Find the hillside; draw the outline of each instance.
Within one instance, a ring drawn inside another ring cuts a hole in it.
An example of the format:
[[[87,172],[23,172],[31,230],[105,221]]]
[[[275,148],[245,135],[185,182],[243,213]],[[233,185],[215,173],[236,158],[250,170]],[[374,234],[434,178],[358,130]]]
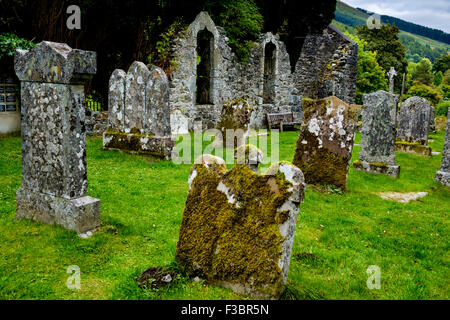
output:
[[[445,33],[440,30],[433,29],[412,23],[393,17],[380,15],[382,23],[395,23],[401,31],[399,35],[400,40],[407,50],[407,60],[416,62],[424,56],[433,62],[437,57],[450,52],[450,34]],[[366,24],[367,18],[372,14],[363,9],[354,8],[338,0],[336,7],[334,25],[342,31],[352,33],[356,32],[355,26]]]

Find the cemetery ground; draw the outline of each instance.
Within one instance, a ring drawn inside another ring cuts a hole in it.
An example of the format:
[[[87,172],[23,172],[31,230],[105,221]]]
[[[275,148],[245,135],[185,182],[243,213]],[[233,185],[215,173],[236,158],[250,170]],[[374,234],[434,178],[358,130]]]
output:
[[[181,220],[188,191],[189,164],[176,165],[169,161],[149,161],[148,157],[117,152],[102,151],[102,137],[87,137],[87,156],[89,195],[101,199],[101,226],[91,238],[81,239],[75,232],[31,221],[14,219],[16,212],[15,192],[21,185],[21,137],[7,137],[0,140],[0,299],[248,299],[227,289],[186,278],[173,263]],[[441,154],[429,158],[408,154],[396,153],[401,170],[400,179],[350,170],[346,192],[342,193],[335,189],[320,190],[308,185],[305,201],[300,208],[287,286],[283,299],[449,299],[449,234],[450,189],[434,182],[434,174],[440,168]],[[167,287],[152,290],[139,288],[135,280],[143,270],[159,266],[170,266],[179,276]],[[280,160],[292,161],[298,136],[298,131],[280,133]],[[429,192],[426,197],[407,203],[400,203],[380,198],[376,193],[389,191],[404,192]],[[66,288],[67,268],[72,264],[81,268],[81,291],[73,291]],[[369,290],[366,285],[367,278],[366,269],[375,264],[381,269],[381,289]],[[432,150],[442,152],[444,132],[430,134]],[[358,158],[360,137],[357,133],[352,162]]]

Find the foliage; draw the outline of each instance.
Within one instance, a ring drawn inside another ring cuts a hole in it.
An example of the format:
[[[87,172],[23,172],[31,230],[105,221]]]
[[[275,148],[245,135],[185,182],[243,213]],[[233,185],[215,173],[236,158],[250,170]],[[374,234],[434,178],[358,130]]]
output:
[[[397,72],[397,76],[395,79],[395,88],[400,91],[401,85],[401,74],[406,72],[408,62],[405,55],[405,48],[399,40],[398,36],[399,30],[394,24],[393,26],[387,25],[382,25],[380,29],[370,29],[365,25],[356,27],[358,37],[366,41],[366,49],[370,51],[376,51],[377,53],[376,57],[379,65],[387,72],[389,71],[391,67],[394,67]]]
[[[440,71],[439,71],[435,73],[433,81],[434,86],[438,86],[442,83],[443,77],[443,73]]]
[[[443,73],[445,73],[449,68],[450,70],[450,54],[446,54],[441,56],[434,61],[433,68],[433,72],[437,72],[439,71]]]
[[[174,62],[171,56],[171,44],[176,34],[186,27],[181,18],[177,18],[167,29],[160,34],[159,39],[156,43],[154,49],[147,57],[147,62],[155,65],[162,68],[166,73],[166,74],[170,74],[176,67]],[[161,19],[159,16],[155,23],[161,24]]]
[[[438,36],[443,34],[441,30],[435,30],[438,33],[434,35],[433,32],[428,32],[426,35],[418,29],[422,28],[428,29],[428,28],[420,26],[404,21],[397,18],[395,24],[402,30],[399,34],[399,38],[406,49],[406,57],[408,61],[419,62],[423,56],[431,60],[432,62],[441,55],[446,55],[450,48],[447,41],[446,42]],[[365,25],[368,17],[371,16],[364,9],[354,8],[338,0],[336,7],[334,24],[338,26],[340,30],[347,31],[353,34],[353,29],[359,25]],[[392,24],[394,18],[387,16],[380,16],[382,23]],[[449,37],[449,36],[446,32],[444,36]],[[435,29],[429,29],[428,31],[434,30]]]
[[[431,84],[433,80],[433,76],[431,72],[432,66],[432,65],[429,59],[425,58],[424,58],[416,65],[415,69],[412,74],[412,79],[417,82],[423,84],[427,85],[431,85]]]
[[[436,116],[447,116],[449,107],[450,107],[450,101],[441,101],[436,107]]]
[[[429,86],[422,84],[415,84],[408,90],[407,95],[405,95],[404,99],[406,99],[413,96],[417,96],[425,98],[432,105],[437,105],[442,98],[442,97],[439,92],[435,89]]]
[[[427,43],[422,43],[418,41],[410,35],[405,33],[399,34],[399,38],[402,43],[406,49],[406,55],[409,61],[419,62],[421,57],[427,58],[432,62],[439,57],[448,52],[445,48],[432,47]],[[417,57],[419,57],[419,61],[417,61]]]
[[[368,93],[380,90],[388,90],[388,82],[385,76],[385,72],[379,65],[376,58],[376,52],[366,50],[367,42],[355,35],[347,34],[350,38],[358,44],[358,61],[357,70],[356,93],[356,104],[362,104],[362,96],[364,93]]]
[[[450,69],[448,70],[444,73],[444,76],[442,81],[442,84],[446,85],[450,85]]]
[[[442,94],[444,99],[450,99],[450,85],[445,84],[441,84],[441,86],[439,88]]]
[[[14,53],[16,49],[20,49],[27,50],[32,48],[36,45],[33,42],[26,39],[21,38],[14,34],[8,33],[2,33],[4,34],[0,34],[0,59],[9,56],[9,57],[14,56]]]
[[[413,33],[419,35],[445,43],[450,44],[450,34],[446,33],[441,30],[431,28],[413,23],[397,18],[390,16],[384,15],[380,16],[382,22],[388,24],[395,24],[398,28],[407,32]],[[358,10],[368,13],[365,9],[358,8]]]
[[[264,19],[257,6],[254,0],[208,0],[206,6],[207,11],[211,12],[214,22],[218,25],[224,27],[224,28],[229,39],[229,44],[241,61],[247,61],[252,47],[252,42],[258,39],[262,30]]]

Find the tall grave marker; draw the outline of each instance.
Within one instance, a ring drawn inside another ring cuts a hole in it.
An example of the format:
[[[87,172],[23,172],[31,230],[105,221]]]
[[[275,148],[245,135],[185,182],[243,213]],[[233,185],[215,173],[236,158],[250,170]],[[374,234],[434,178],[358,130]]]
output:
[[[96,73],[96,53],[71,48],[66,44],[43,41],[29,51],[17,50],[15,56],[15,71],[21,83],[22,127],[22,186],[17,192],[17,219],[26,218],[50,224],[56,223],[66,228],[82,233],[92,230],[100,224],[100,200],[87,196],[86,141],[84,83]]]

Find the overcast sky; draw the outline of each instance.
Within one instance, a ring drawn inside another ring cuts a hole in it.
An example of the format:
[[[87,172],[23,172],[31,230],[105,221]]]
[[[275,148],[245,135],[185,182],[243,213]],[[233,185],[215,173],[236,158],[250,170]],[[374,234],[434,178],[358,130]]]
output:
[[[402,19],[411,22],[433,28],[442,30],[450,34],[450,0],[344,0],[342,1],[354,7],[358,7],[383,15],[387,15]]]

